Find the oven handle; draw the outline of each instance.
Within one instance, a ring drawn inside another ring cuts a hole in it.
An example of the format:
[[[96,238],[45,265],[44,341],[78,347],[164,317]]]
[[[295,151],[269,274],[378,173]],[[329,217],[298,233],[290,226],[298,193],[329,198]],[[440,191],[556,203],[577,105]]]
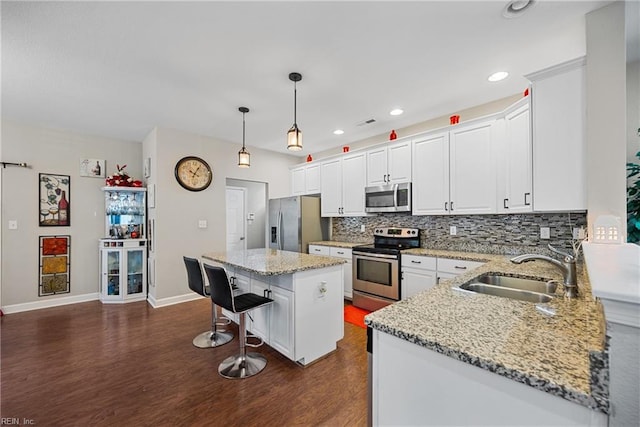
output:
[[[352,255],[360,258],[373,259],[381,259],[379,258],[397,260],[399,256],[395,255],[379,254],[371,253],[367,253],[355,251],[352,251]]]

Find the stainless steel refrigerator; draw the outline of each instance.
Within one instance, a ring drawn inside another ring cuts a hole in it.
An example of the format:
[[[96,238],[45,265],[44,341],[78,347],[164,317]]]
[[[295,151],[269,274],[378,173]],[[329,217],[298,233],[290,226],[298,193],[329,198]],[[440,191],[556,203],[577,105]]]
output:
[[[329,218],[321,218],[320,203],[320,198],[308,196],[294,196],[269,200],[269,247],[273,249],[307,253],[309,242],[329,240]]]

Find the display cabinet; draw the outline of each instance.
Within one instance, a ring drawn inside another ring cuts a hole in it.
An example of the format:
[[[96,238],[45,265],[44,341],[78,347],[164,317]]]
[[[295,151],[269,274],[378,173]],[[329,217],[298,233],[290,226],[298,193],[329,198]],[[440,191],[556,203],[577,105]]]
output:
[[[147,296],[147,260],[146,219],[146,189],[134,187],[104,187],[105,207],[105,238],[100,240],[100,300],[104,303],[121,303],[144,300]]]

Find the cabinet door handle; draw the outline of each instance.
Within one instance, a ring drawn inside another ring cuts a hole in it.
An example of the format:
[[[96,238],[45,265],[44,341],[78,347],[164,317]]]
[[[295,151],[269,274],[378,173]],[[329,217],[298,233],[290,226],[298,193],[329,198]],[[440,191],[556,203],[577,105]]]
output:
[[[448,211],[448,202],[445,202],[445,211]]]
[[[508,199],[506,197],[503,201],[503,205],[504,209],[508,209],[510,207],[506,204],[508,203]]]
[[[450,210],[453,211],[454,209],[454,203],[452,200],[450,203]]]
[[[531,204],[527,199],[528,195],[530,198],[531,194],[531,193],[526,192],[528,193],[524,193],[524,204],[527,206]]]
[[[465,270],[468,268],[465,266],[454,266],[455,269]]]
[[[440,277],[436,277],[436,284],[439,284],[440,282],[441,277],[440,279]]]
[[[338,251],[337,250],[337,254],[344,255],[344,252]]]
[[[421,261],[411,260],[411,263],[420,264],[421,264]]]

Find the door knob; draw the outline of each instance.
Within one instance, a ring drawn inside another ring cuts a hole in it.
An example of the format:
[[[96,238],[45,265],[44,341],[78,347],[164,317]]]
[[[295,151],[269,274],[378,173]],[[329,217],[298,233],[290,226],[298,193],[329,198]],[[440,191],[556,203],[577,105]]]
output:
[[[245,237],[241,237],[240,239],[241,241],[245,239]]]

